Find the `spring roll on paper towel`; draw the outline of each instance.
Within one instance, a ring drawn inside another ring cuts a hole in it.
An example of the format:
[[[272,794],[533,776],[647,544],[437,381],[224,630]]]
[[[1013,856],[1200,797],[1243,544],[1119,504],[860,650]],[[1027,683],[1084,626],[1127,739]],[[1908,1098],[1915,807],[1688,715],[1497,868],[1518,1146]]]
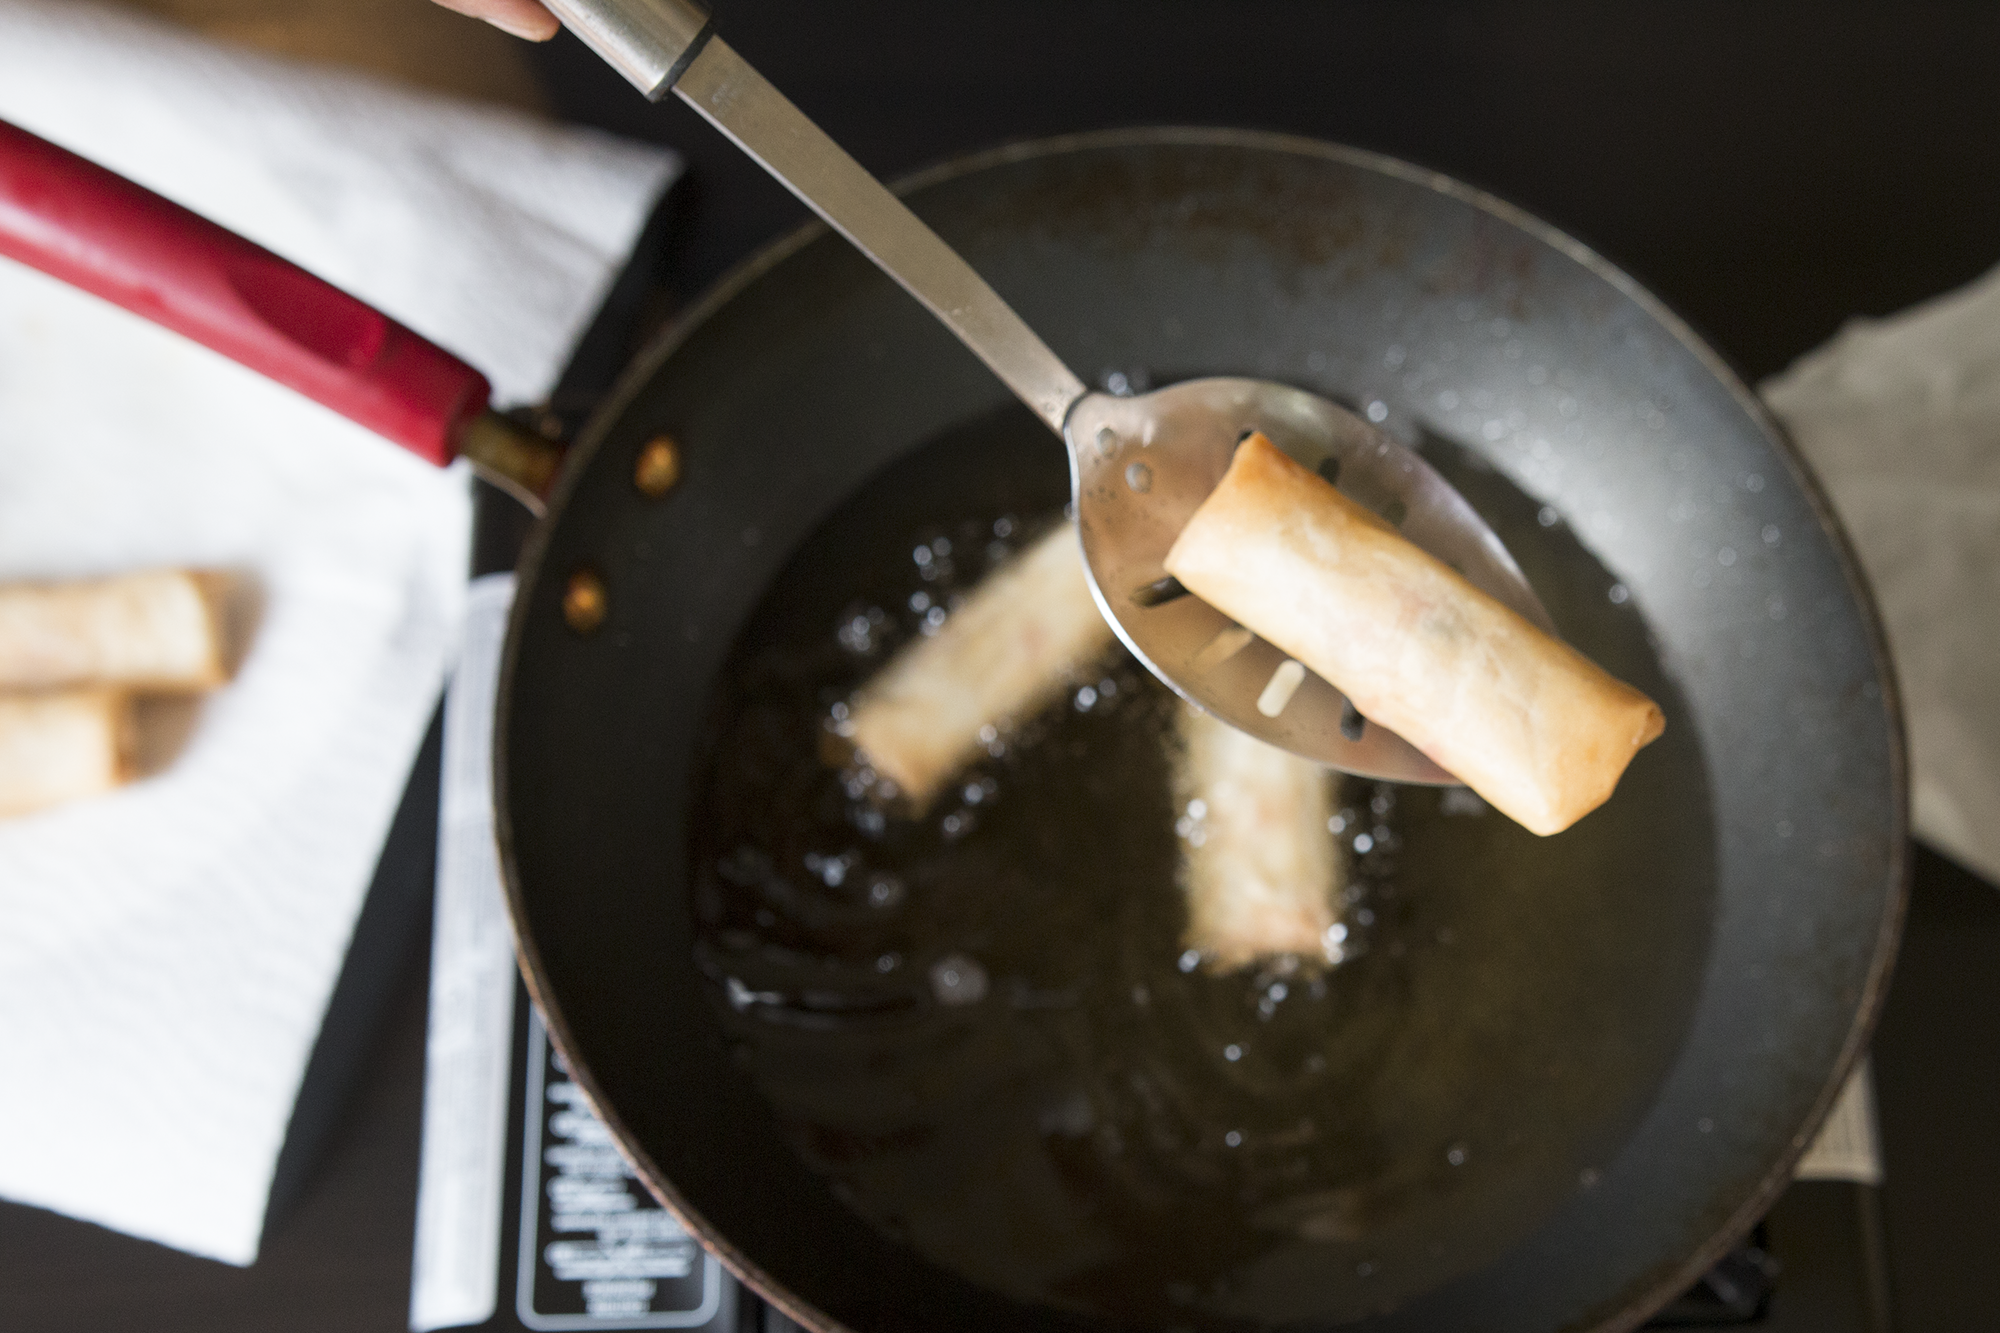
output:
[[[0,586],[0,689],[41,689],[89,682],[155,691],[196,691],[222,684],[226,674],[223,625],[219,602],[225,591],[220,576],[168,570],[62,583]]]
[[[965,765],[985,749],[982,727],[1000,728],[1033,715],[1062,692],[1070,675],[1091,665],[1109,648],[1113,636],[1089,591],[1074,523],[1062,523],[999,569],[986,577],[934,635],[910,644],[864,687],[856,701],[846,734],[879,773],[891,780],[919,811]]]
[[[131,776],[134,734],[131,696],[117,689],[87,688],[0,695],[0,817],[27,813],[61,802],[110,791]]]
[[[1323,480],[1288,458],[1260,434],[1240,444],[1223,480],[1191,518],[1167,556],[1166,569],[1191,591],[1315,671],[1348,695],[1361,714],[1397,733],[1501,811],[1538,835],[1558,833],[1607,800],[1634,753],[1661,733],[1665,718],[1656,704],[1480,590]]]

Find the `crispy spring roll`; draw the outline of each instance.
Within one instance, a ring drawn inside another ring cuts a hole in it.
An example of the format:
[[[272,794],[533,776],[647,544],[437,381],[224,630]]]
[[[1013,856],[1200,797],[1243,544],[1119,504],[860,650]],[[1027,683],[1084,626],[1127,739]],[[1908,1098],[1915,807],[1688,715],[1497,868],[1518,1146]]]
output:
[[[1395,731],[1501,811],[1538,835],[1558,833],[1607,800],[1636,751],[1660,735],[1665,721],[1658,705],[1483,592],[1256,434],[1240,445],[1225,476],[1179,535],[1164,564],[1187,588],[1309,667],[1347,694],[1363,715]]]
[[[1325,768],[1256,739],[1192,707],[1180,709],[1176,794],[1181,812],[1182,882],[1189,912],[1183,945],[1200,953],[1205,967],[1223,973],[1290,955],[1310,964],[1339,962],[1345,931],[1337,931],[1346,872],[1342,848],[1328,826],[1333,813],[1335,776]]]
[[[935,635],[908,644],[864,687],[854,704],[847,735],[877,771],[893,781],[918,810],[926,807],[943,785],[983,749],[982,727],[1002,728],[1039,710],[1063,690],[1072,673],[1090,666],[1109,646],[1113,635],[1089,592],[1074,524],[1063,523],[980,583]]]
[[[85,581],[0,587],[0,688],[33,689],[92,684],[171,692],[206,689],[221,683],[226,674],[222,618],[216,601],[219,590],[207,576],[178,571],[158,571]]]
[[[130,778],[133,735],[131,696],[119,690],[79,689],[0,695],[0,816],[23,814],[62,802],[107,791]]]

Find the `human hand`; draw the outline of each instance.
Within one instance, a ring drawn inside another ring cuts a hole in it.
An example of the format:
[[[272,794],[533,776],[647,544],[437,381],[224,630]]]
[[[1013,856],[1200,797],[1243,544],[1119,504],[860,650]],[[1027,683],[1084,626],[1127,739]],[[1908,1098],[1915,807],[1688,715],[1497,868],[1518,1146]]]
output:
[[[554,36],[559,27],[558,20],[537,0],[435,0],[438,5],[485,21],[515,36],[534,41],[544,41]]]

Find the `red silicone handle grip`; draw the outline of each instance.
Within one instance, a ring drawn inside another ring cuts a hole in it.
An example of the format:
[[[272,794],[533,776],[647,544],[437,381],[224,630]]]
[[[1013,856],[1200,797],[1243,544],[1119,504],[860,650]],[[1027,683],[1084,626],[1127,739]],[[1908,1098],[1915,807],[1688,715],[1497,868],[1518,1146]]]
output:
[[[376,310],[287,261],[130,181],[4,122],[0,122],[0,252],[176,332],[297,391],[436,464],[452,460],[462,428],[486,406],[490,386],[479,372]]]

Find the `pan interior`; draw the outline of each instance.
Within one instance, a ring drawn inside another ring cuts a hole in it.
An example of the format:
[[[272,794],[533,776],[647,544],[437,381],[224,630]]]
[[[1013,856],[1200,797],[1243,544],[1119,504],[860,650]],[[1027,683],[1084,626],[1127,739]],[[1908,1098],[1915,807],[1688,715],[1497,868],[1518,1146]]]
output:
[[[876,473],[798,546],[767,588],[718,677],[696,771],[688,850],[696,955],[732,1049],[801,1160],[894,1246],[1024,1304],[1188,1329],[1369,1316],[1500,1260],[1597,1179],[1654,1098],[1681,1045],[1701,984],[1716,890],[1708,781],[1687,708],[1615,578],[1538,503],[1441,436],[1425,448],[1508,544],[1571,643],[1663,704],[1667,734],[1638,757],[1612,802],[1564,835],[1540,840],[1455,791],[1344,780],[1336,803],[1352,862],[1350,957],[1323,975],[1269,968],[1220,977],[1185,968],[1170,750],[1175,700],[1120,649],[1021,733],[1001,740],[922,819],[883,813],[850,792],[823,753],[829,710],[979,574],[1059,517],[1068,484],[1061,450],[1025,410],[1008,408],[947,432]]]
[[[1330,396],[1425,450],[1511,545],[1566,636],[1666,707],[1668,733],[1640,756],[1615,803],[1550,843],[1466,847],[1490,874],[1423,884],[1431,919],[1386,922],[1345,988],[1390,975],[1386,932],[1408,931],[1393,1042],[1340,1082],[1378,1126],[1380,1163],[1409,1162],[1409,1208],[1377,1211],[1383,1255],[1286,1241],[1234,1262],[1194,1309],[1123,1325],[1320,1326],[1337,1310],[1375,1309],[1360,1283],[1416,1291],[1427,1278],[1388,1257],[1495,1258],[1362,1323],[1373,1331],[1626,1329],[1686,1283],[1767,1204],[1833,1092],[1879,998],[1900,910],[1906,799],[1893,689],[1879,631],[1822,504],[1743,386],[1631,280],[1519,212],[1427,173],[1335,146],[1235,131],[1131,129],[998,152],[918,183],[907,197],[1065,359],[1107,388],[1210,374],[1259,375]],[[1069,1277],[1038,1271],[1032,1305],[971,1280],[835,1193],[739,1058],[757,1063],[717,982],[699,971],[689,845],[713,810],[714,718],[733,718],[747,687],[783,590],[823,580],[800,630],[821,636],[871,576],[855,556],[799,574],[801,545],[874,475],[1003,401],[990,373],[843,240],[819,233],[770,252],[703,304],[636,369],[578,447],[523,563],[498,711],[499,834],[525,970],[571,1067],[648,1183],[725,1259],[812,1328],[868,1333],[1121,1327],[1076,1307],[1134,1309],[1108,1270],[1078,1246]],[[969,456],[925,496],[911,472],[878,511],[882,559],[908,562],[918,526],[988,514]],[[1510,1195],[1493,1132],[1511,1125],[1547,1148],[1554,1212],[1527,1186]],[[1124,950],[1124,936],[1031,884],[994,925],[1080,921]],[[680,446],[683,479],[663,498],[634,485],[637,466],[663,434]],[[584,633],[565,616],[565,592],[588,574],[609,591],[604,623]],[[1096,1214],[1057,1192],[1047,1213],[1094,1235],[1134,1210]],[[1204,1206],[1249,1217],[1226,1182],[1177,1210],[1204,1239]],[[1418,902],[1419,840],[1401,825],[1400,901]],[[995,1123],[1047,1163],[1061,1144],[1030,1140],[993,1091]],[[1635,1125],[1626,1123],[1655,1059],[1672,1065]],[[959,1089],[1034,1088],[1026,1064]],[[1452,1134],[1485,1176],[1435,1167]],[[944,1055],[980,1034],[924,1017]],[[1052,1011],[1020,1018],[1013,1032],[1067,1034]],[[1021,447],[1057,476],[1052,442]],[[973,836],[1003,832],[1007,797]],[[1113,976],[1122,959],[1106,950],[1086,970]],[[1306,1309],[1292,1324],[1237,1312]]]

